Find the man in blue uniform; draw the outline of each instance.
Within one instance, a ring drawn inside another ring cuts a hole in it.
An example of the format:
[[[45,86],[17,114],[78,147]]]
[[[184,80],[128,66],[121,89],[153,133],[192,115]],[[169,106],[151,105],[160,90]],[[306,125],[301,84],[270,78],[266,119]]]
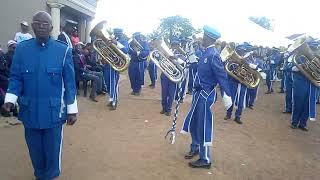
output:
[[[253,109],[254,105],[257,95],[259,87],[259,84],[256,88],[252,89],[249,89],[248,87],[247,94],[246,103],[248,108]],[[260,72],[262,69],[262,64],[263,64],[262,60],[258,57],[257,53],[254,53],[252,57],[248,59],[248,63],[250,63],[256,66],[257,71]]]
[[[214,128],[213,116],[211,108],[215,101],[216,97],[216,87],[218,83],[223,92],[223,101],[227,110],[232,104],[227,77],[223,63],[218,52],[214,46],[215,41],[220,37],[220,33],[213,28],[208,26],[204,26],[204,34],[202,43],[205,48],[205,50],[198,62],[198,72],[194,84],[194,92],[191,107],[185,120],[182,128],[181,133],[190,133],[192,138],[191,148],[189,152],[185,155],[185,159],[190,159],[199,154],[200,158],[196,161],[190,162],[189,166],[193,168],[211,168],[211,149],[213,138],[213,126]]]
[[[308,119],[312,120],[310,121],[315,121],[316,111],[316,93],[317,89],[315,85],[300,72],[296,66],[293,66],[292,71],[293,84],[292,85],[292,94],[293,102],[291,122],[291,128],[295,129],[299,128],[304,131],[308,131],[307,124]],[[317,47],[312,40],[311,40],[308,44],[313,51]],[[300,57],[300,61],[302,62],[306,60],[304,57]]]
[[[156,82],[157,78],[157,67],[154,63],[154,62],[150,60],[148,66],[148,70],[151,82],[152,83],[148,86],[152,89],[156,88],[155,87]],[[152,40],[149,44],[150,49],[150,53],[154,48],[152,44]]]
[[[177,89],[177,83],[173,82],[162,72],[160,77],[161,81],[161,99],[162,109],[160,113],[160,114],[164,114],[167,116],[171,116],[172,106],[174,100],[176,95]],[[176,38],[171,38],[170,43],[172,45],[179,44],[179,39],[175,37]]]
[[[238,123],[238,124],[242,124],[241,118],[242,112],[242,111],[246,106],[245,100],[246,100],[247,89],[246,85],[243,84],[231,76],[228,76],[229,81],[230,91],[232,99],[233,104],[227,111],[226,115],[224,119],[227,120],[231,119],[232,113],[234,106],[236,107],[235,116],[234,121]],[[241,56],[243,56],[247,53],[248,53],[252,50],[252,46],[250,44],[246,43],[243,44],[236,47],[236,49],[237,53]],[[250,63],[249,64],[251,67],[252,65],[254,69],[255,68],[258,66]]]
[[[108,64],[105,65],[105,71],[106,69],[109,70],[105,73],[109,74],[106,76],[110,79],[108,80],[109,84],[109,90],[108,88],[109,96],[109,102],[108,106],[110,107],[110,110],[116,110],[118,102],[119,84],[118,85],[120,74],[119,76],[119,72],[115,70]],[[121,49],[122,52],[126,54],[128,53],[128,43],[124,36],[123,31],[123,30],[119,28],[115,28],[113,31],[115,36],[115,40],[112,41],[112,43],[116,44],[119,49]]]
[[[38,180],[51,180],[59,176],[61,171],[61,153],[63,137],[63,125],[67,120],[67,124],[72,125],[76,122],[76,114],[78,111],[77,107],[75,78],[71,50],[65,43],[53,40],[49,35],[52,29],[52,25],[51,16],[45,12],[38,12],[33,17],[32,27],[36,38],[21,42],[17,47],[11,70],[9,86],[5,99],[5,103],[2,109],[9,110],[17,101],[20,107],[19,118],[23,123],[25,131],[25,137],[34,170],[34,174]]]
[[[140,95],[141,91],[141,86],[143,85],[145,65],[145,61],[146,61],[150,51],[149,48],[147,41],[145,41],[140,32],[137,32],[133,34],[133,38],[135,38],[142,47],[142,50],[137,51],[136,49],[132,48],[131,44],[132,44],[130,41],[129,46],[129,54],[131,58],[131,59],[128,72],[130,80],[132,91],[131,95]]]
[[[285,110],[282,112],[285,113],[292,113],[292,82],[293,84],[292,75],[292,71],[293,63],[291,58],[289,58],[290,54],[289,53],[285,53],[284,56],[284,70],[283,68],[284,73],[284,77],[285,81],[284,83],[286,91],[285,92]]]

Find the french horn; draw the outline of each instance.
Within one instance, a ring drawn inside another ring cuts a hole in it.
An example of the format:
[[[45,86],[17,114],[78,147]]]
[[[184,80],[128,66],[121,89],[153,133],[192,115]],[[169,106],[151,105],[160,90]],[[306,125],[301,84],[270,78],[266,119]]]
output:
[[[128,67],[130,63],[130,58],[124,53],[114,44],[110,42],[111,40],[104,33],[104,31],[107,32],[105,24],[106,24],[106,21],[103,21],[99,23],[90,31],[90,36],[94,36],[97,38],[96,39],[93,43],[93,47],[97,53],[101,56],[103,61],[106,63],[110,64],[111,67],[116,71],[122,72],[126,70]]]
[[[226,47],[222,50],[220,55],[223,62],[227,62],[225,64],[225,69],[228,74],[249,88],[252,89],[256,88],[259,84],[261,80],[261,76],[259,72],[249,67],[248,63],[246,62],[244,58],[237,54],[235,50],[235,46],[231,45],[226,45]]]
[[[320,57],[319,53],[312,51],[310,47],[309,47],[307,43],[308,39],[305,37],[304,37],[297,39],[288,49],[288,51],[292,53],[293,51],[292,59],[293,63],[306,78],[312,82],[315,86],[320,87],[320,63],[319,59]]]
[[[163,39],[164,38],[158,38],[152,41],[152,43],[155,50],[153,50],[150,54],[150,60],[153,61],[156,66],[173,82],[177,83],[182,81],[184,77],[184,71],[182,67],[179,63],[179,62],[183,61],[183,60],[176,58],[172,59],[174,56],[173,52],[172,52]]]

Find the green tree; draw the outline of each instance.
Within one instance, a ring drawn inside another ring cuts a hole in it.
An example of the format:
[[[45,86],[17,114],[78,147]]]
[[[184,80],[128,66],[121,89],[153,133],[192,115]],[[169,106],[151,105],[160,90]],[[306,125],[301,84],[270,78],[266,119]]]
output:
[[[181,36],[186,37],[193,35],[195,32],[196,31],[191,22],[189,19],[182,17],[177,15],[177,16],[166,17],[166,18],[161,19],[161,22],[159,26],[156,31],[153,32],[154,37],[155,36],[159,36],[160,35],[166,37],[164,38],[169,38],[177,34]]]
[[[272,20],[268,18],[263,16],[264,17],[255,17],[251,16],[250,18],[249,16],[249,20],[250,20],[255,23],[264,28],[268,30],[271,30],[272,32],[273,28]]]

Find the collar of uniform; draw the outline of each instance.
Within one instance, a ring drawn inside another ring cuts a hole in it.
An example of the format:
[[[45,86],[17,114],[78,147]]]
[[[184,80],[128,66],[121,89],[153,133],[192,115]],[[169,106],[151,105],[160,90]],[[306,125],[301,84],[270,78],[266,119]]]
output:
[[[211,44],[213,45],[209,45],[206,49],[208,49],[215,46],[215,44]]]
[[[39,45],[41,47],[48,47],[48,46],[51,42],[52,40],[50,36],[47,42],[41,42],[37,40],[36,41],[37,45]]]

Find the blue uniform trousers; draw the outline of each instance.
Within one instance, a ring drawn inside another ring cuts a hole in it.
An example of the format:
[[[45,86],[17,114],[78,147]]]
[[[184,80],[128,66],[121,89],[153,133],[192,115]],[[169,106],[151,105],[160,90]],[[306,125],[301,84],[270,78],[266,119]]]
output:
[[[103,71],[105,83],[106,87],[107,93],[110,93],[110,72],[111,66],[109,64],[105,64],[103,68]]]
[[[290,112],[292,112],[292,74],[287,72],[286,71],[285,76],[286,76],[285,81],[286,94],[285,97],[285,111]]]
[[[197,65],[198,67],[197,63],[192,63],[191,65],[190,63],[189,70],[189,75],[188,90],[190,92],[192,92],[194,80],[197,73]]]
[[[138,93],[141,91],[141,87],[143,83],[144,79],[144,62],[132,61],[131,60],[129,67],[128,72],[131,85],[133,92]]]
[[[63,135],[63,129],[62,125],[54,128],[46,129],[33,129],[25,128],[25,137],[34,170],[34,174],[38,180],[51,180],[56,177],[60,175],[61,169],[61,159]]]
[[[156,82],[157,78],[157,68],[155,64],[151,61],[149,63],[148,70],[151,82],[151,86],[152,85],[154,86]]]
[[[267,70],[266,73],[266,82],[268,90],[268,91],[272,92],[270,91],[273,91],[272,85],[273,73],[272,75],[273,71],[271,70]]]
[[[293,86],[292,90],[293,96],[293,101],[292,116],[291,121],[292,125],[297,126],[306,127],[308,118],[309,118],[309,101],[310,85],[310,81],[306,79],[303,75],[299,73],[293,72]]]
[[[213,132],[206,128],[206,126],[212,127],[213,129],[214,121],[214,117],[212,112],[211,111],[211,107],[214,103],[216,98],[216,92],[212,92],[209,96],[210,97],[203,98],[203,97],[198,90],[193,96],[192,109],[193,110],[190,125],[190,132],[192,140],[191,146],[191,150],[194,151],[199,151],[199,156],[201,160],[205,160],[208,163],[212,162],[211,161],[211,146],[207,145],[206,145],[204,137],[205,132],[206,133],[213,133]]]
[[[286,78],[284,74],[281,80],[280,89],[282,91],[286,90],[285,89],[285,80]]]
[[[120,73],[111,68],[110,71],[110,81],[109,79],[110,85],[110,89],[108,90],[109,92],[110,97],[109,101],[114,103],[114,104],[118,102],[119,86],[118,84],[120,75],[118,74]]]
[[[235,113],[235,117],[236,117],[240,118],[242,113],[243,107],[244,109],[244,104],[247,91],[247,87],[245,85],[241,84],[237,81],[235,80],[231,77],[229,80],[229,84],[231,96],[233,104],[227,111],[227,116],[230,117],[231,117],[234,105],[235,106],[237,106],[236,112]]]
[[[161,79],[161,94],[162,98],[161,103],[162,101],[162,107],[165,112],[170,112],[172,110],[172,106],[176,92],[177,86],[177,84],[168,79],[163,73],[162,73],[160,77]]]
[[[247,92],[247,96],[245,97],[247,97],[246,101],[247,105],[247,107],[254,106],[254,102],[255,102],[258,90],[258,88],[259,86],[253,89],[249,89],[248,87]]]

